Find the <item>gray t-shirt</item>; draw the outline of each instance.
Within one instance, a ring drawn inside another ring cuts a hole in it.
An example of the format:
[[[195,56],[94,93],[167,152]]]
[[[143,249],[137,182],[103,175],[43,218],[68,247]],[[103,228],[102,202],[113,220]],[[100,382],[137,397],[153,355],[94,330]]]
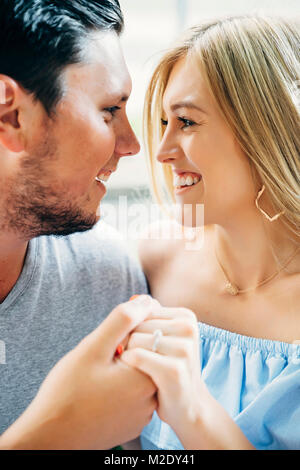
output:
[[[15,286],[0,306],[0,434],[16,420],[32,401],[45,377],[58,360],[77,345],[81,339],[97,327],[116,305],[128,300],[134,294],[140,294],[148,292],[145,278],[137,261],[128,255],[124,242],[116,240],[116,231],[101,221],[89,232],[73,234],[67,237],[40,237],[30,241],[23,270]]]

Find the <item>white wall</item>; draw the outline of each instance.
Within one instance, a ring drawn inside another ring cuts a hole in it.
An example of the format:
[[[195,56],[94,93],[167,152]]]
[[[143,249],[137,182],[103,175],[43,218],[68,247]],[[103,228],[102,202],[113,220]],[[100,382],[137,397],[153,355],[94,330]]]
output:
[[[137,134],[141,139],[141,123],[143,102],[146,86],[154,66],[164,48],[168,47],[180,33],[181,29],[196,23],[201,20],[212,17],[233,14],[260,12],[271,14],[295,17],[300,15],[300,0],[184,0],[120,0],[121,7],[124,13],[126,27],[121,40],[127,62],[133,81],[133,91],[128,106],[129,117]],[[148,183],[147,171],[142,150],[139,156],[127,158],[120,162],[120,169],[111,179],[109,184],[113,187],[131,187]],[[185,6],[186,16],[178,15],[178,11]]]

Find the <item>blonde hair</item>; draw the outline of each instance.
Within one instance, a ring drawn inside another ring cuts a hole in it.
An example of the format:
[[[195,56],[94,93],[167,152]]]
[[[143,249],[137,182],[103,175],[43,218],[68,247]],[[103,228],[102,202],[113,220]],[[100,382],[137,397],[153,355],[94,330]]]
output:
[[[212,21],[190,28],[176,46],[166,53],[155,70],[147,90],[144,112],[144,129],[150,165],[152,187],[155,197],[161,205],[165,205],[166,200],[174,202],[171,165],[162,165],[160,170],[155,158],[156,149],[163,135],[161,120],[163,114],[162,100],[172,68],[179,59],[189,57],[197,61],[224,117],[230,126],[241,148],[250,161],[253,172],[253,177],[266,187],[275,211],[285,211],[281,218],[287,228],[299,237],[300,233],[300,183],[299,179],[300,139],[299,125],[300,111],[299,95],[300,85],[300,27],[299,23],[276,18],[253,16],[231,17]],[[165,184],[161,184],[159,171],[163,171],[163,180]]]

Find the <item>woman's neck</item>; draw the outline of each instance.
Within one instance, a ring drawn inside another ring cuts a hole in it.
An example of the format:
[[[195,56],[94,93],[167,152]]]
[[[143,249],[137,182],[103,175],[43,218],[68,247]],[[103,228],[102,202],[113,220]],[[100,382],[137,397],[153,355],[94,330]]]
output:
[[[295,237],[290,240],[288,234],[281,221],[273,222],[272,226],[265,225],[271,223],[267,221],[263,221],[258,214],[254,213],[252,218],[248,213],[247,217],[236,218],[225,225],[214,225],[214,245],[217,258],[228,276],[228,280],[242,290],[257,286],[281,268],[277,263],[277,258],[282,266],[289,259],[299,246]],[[300,266],[298,261],[298,271],[300,271]]]

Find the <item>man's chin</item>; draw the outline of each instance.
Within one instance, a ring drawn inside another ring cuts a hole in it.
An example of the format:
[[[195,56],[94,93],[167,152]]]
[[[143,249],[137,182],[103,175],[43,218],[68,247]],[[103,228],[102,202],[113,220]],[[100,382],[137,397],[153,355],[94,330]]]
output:
[[[51,235],[56,237],[65,236],[71,235],[75,233],[84,232],[91,230],[96,224],[99,220],[101,218],[96,216],[92,219],[94,220],[86,221],[82,221],[82,223],[75,223],[67,225],[64,227],[59,228],[58,226],[56,230],[48,231],[50,232],[45,235]]]
[[[74,233],[85,232],[90,230],[93,228],[100,218],[95,214],[92,216],[86,217],[85,219],[77,217],[72,219],[66,220],[60,223],[56,220],[52,225],[49,221],[44,220],[42,224],[36,230],[32,230],[29,238],[35,238],[41,236],[49,236],[62,237],[74,234]]]

